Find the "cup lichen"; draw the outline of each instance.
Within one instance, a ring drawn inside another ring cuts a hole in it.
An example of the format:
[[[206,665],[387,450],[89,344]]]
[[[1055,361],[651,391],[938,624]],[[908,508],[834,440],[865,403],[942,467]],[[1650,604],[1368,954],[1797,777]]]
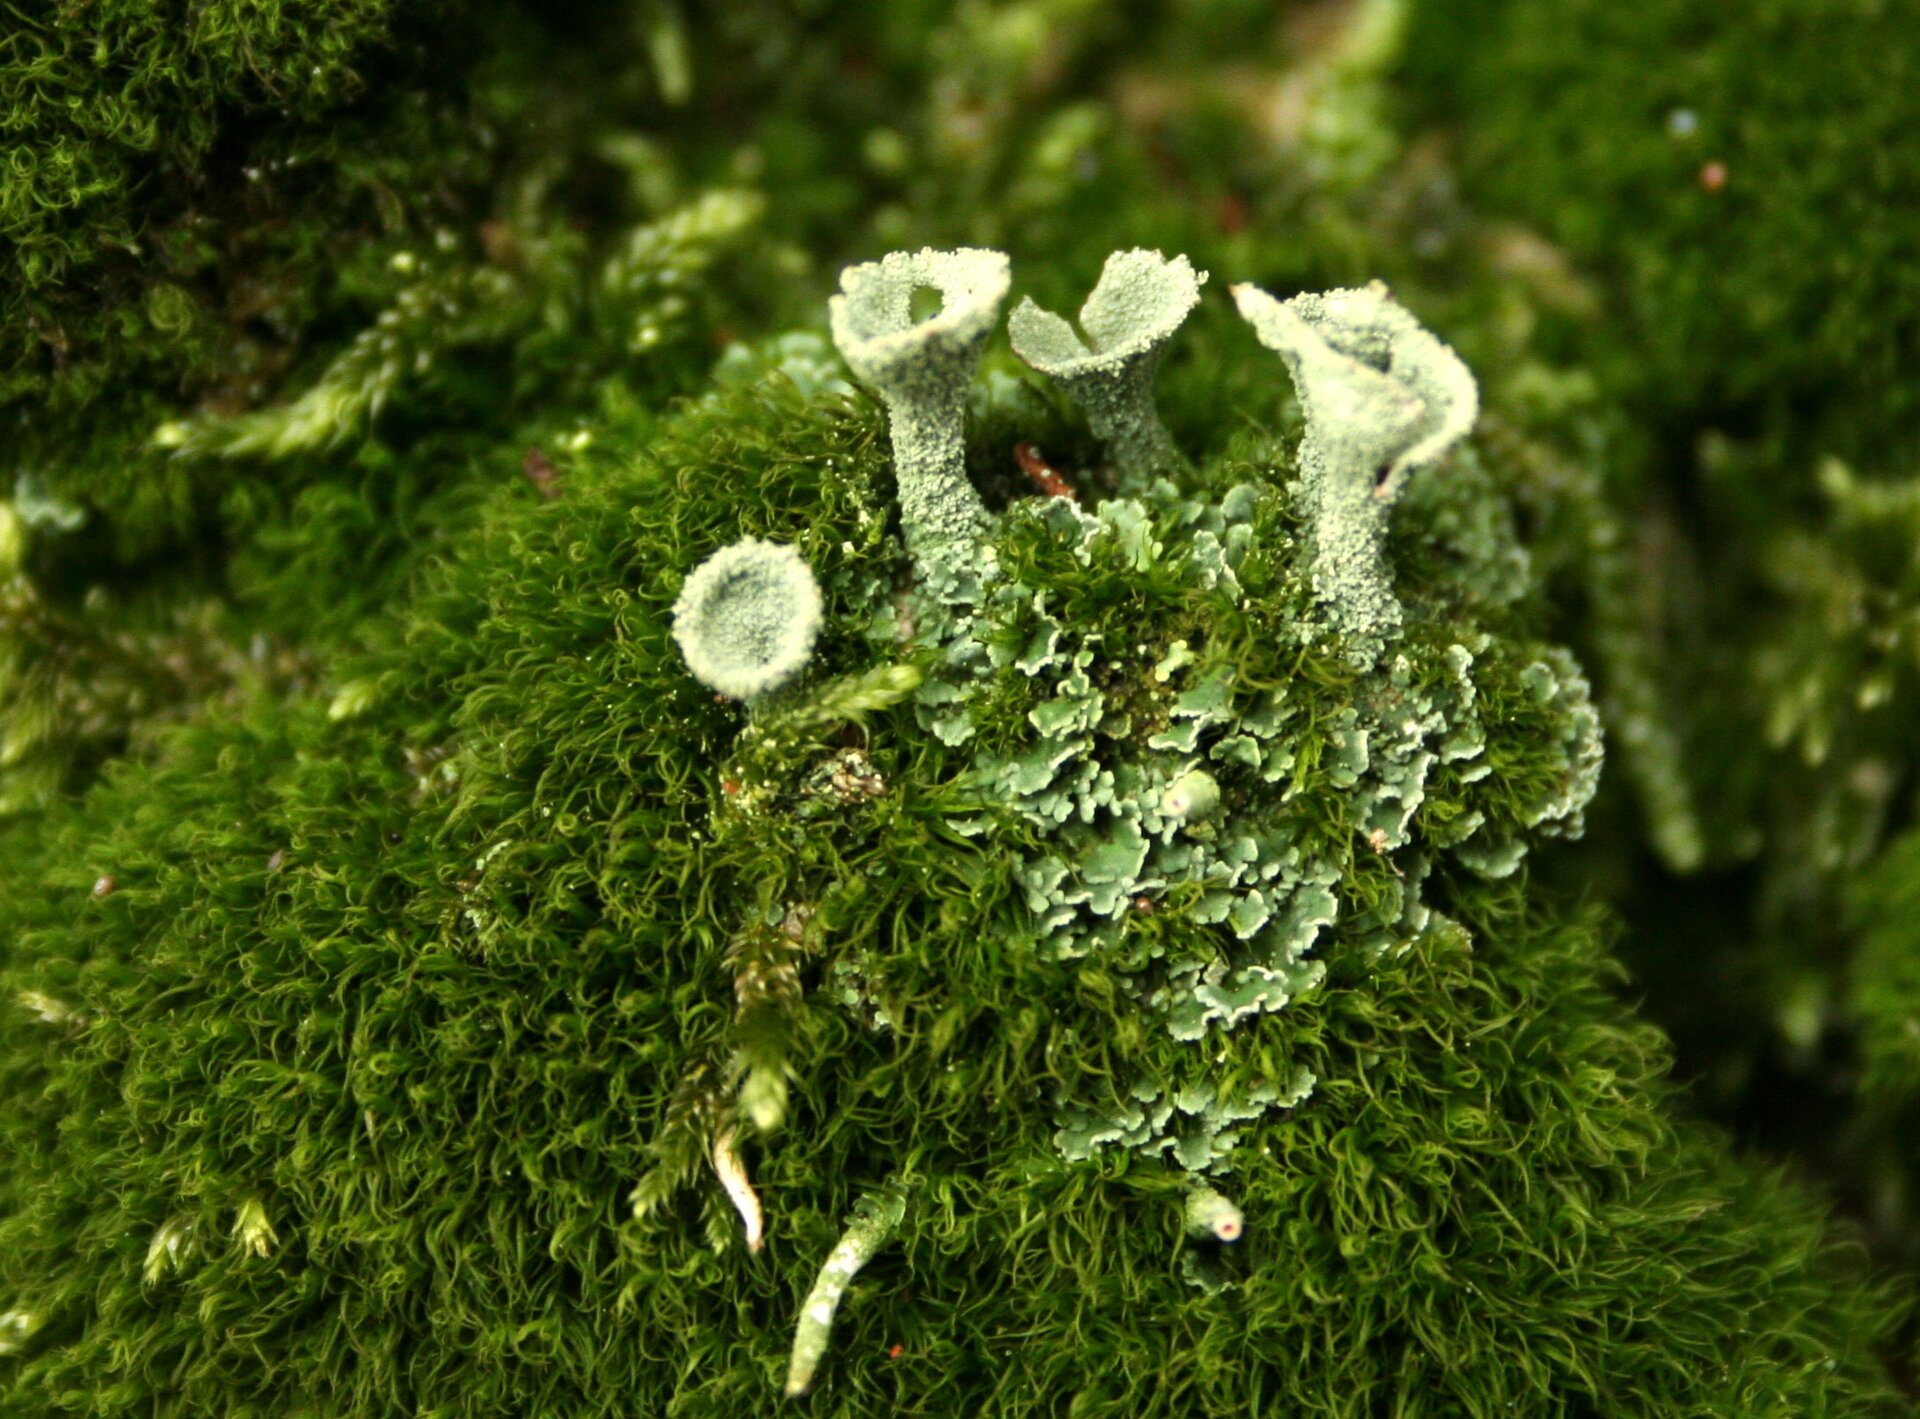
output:
[[[1009,316],[1009,332],[1015,352],[1032,367],[1058,381],[1085,410],[1090,429],[1105,443],[1119,474],[1121,491],[1133,491],[1180,464],[1179,454],[1155,407],[1152,388],[1169,340],[1197,304],[1208,273],[1195,270],[1184,254],[1169,259],[1157,251],[1136,249],[1110,254],[1098,281],[1078,312],[1084,341],[1068,321],[1025,298]]]
[[[793,548],[748,537],[721,549],[690,573],[673,610],[673,633],[693,676],[719,693],[751,702],[787,685],[807,663],[823,619],[823,598],[810,568]]]
[[[976,247],[942,251],[926,248],[848,267],[841,273],[841,292],[830,299],[829,318],[833,339],[857,378],[875,390],[887,406],[903,527],[909,551],[938,599],[959,599],[959,589],[977,579],[969,573],[989,522],[987,509],[965,474],[964,428],[969,386],[1010,284],[1010,265],[1005,253]],[[916,322],[912,311],[916,292],[930,288],[942,298],[939,312]]]
[[[1376,282],[1366,287],[1300,295],[1283,302],[1247,283],[1231,288],[1237,305],[1263,344],[1281,354],[1290,369],[1307,421],[1299,458],[1311,532],[1313,584],[1334,628],[1353,637],[1357,644],[1377,648],[1400,627],[1400,607],[1392,592],[1382,553],[1389,508],[1413,473],[1439,462],[1470,430],[1478,414],[1478,388],[1465,364]]]

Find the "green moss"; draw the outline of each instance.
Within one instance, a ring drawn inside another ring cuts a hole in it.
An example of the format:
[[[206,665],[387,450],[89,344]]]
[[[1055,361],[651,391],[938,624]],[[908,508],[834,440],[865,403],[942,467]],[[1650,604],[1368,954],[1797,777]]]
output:
[[[1855,1004],[1863,1024],[1862,1038],[1868,1088],[1904,1101],[1920,1096],[1920,941],[1914,925],[1920,909],[1920,839],[1910,833],[1895,842],[1876,864],[1861,898],[1859,916],[1866,930],[1853,981]]]
[[[291,118],[312,120],[361,88],[360,64],[389,36],[389,0],[359,0],[323,9],[220,3],[199,6],[181,22],[146,4],[63,5],[15,19],[0,66],[0,97],[15,144],[0,212],[0,234],[9,242],[9,285],[29,291],[68,282],[100,260],[104,248],[139,251],[155,172],[190,183],[214,146],[223,117],[274,106]],[[149,320],[159,330],[181,323],[182,309],[178,289],[156,286],[147,301]]]
[[[1020,878],[1049,837],[1014,810],[962,832],[976,745],[944,743],[905,700],[856,696],[784,736],[754,728],[688,676],[669,631],[681,579],[714,548],[746,535],[794,544],[822,581],[827,618],[803,695],[918,654],[895,636],[891,589],[911,564],[886,519],[891,490],[878,407],[829,388],[805,397],[774,359],[667,420],[602,431],[554,502],[499,491],[411,609],[332,678],[362,688],[351,718],[327,713],[328,693],[175,732],[148,766],[125,765],[0,869],[19,927],[4,948],[5,1181],[0,1183],[0,1302],[33,1322],[0,1371],[10,1413],[722,1413],[778,1394],[803,1302],[861,1195],[897,1183],[901,1218],[846,1291],[808,1403],[824,1412],[1166,1414],[1449,1412],[1893,1413],[1871,1349],[1897,1316],[1794,1192],[1670,1121],[1664,1045],[1617,1002],[1596,925],[1447,862],[1438,843],[1472,806],[1525,826],[1570,786],[1540,742],[1555,702],[1540,693],[1524,601],[1485,595],[1513,547],[1446,531],[1500,526],[1491,515],[1396,530],[1412,685],[1448,683],[1460,637],[1496,631],[1478,698],[1490,774],[1431,778],[1406,849],[1375,850],[1342,815],[1366,773],[1334,741],[1373,688],[1336,650],[1304,656],[1290,637],[1309,596],[1285,493],[1250,500],[1253,533],[1237,571],[1245,608],[1182,588],[1180,506],[1292,462],[1261,433],[1211,452],[1155,521],[1110,503],[1091,543],[1054,527],[1059,503],[1004,513],[1003,575],[1032,578],[1075,641],[1104,628],[1116,650],[1086,663],[1120,704],[1163,690],[1211,722],[1206,671],[1233,664],[1247,692],[1284,686],[1298,705],[1297,825],[1342,844],[1320,985],[1197,1046],[1157,1026],[1117,959],[1053,954]],[[1058,1098],[1116,1095],[1149,1078],[1206,1107],[1307,1074],[1313,1094],[1239,1120],[1217,1161],[1246,1229],[1231,1250],[1185,1237],[1183,1168],[1125,1148],[1071,1163],[1056,1143]],[[787,1072],[782,1127],[732,1144],[765,1211],[765,1250],[750,1253],[701,1133],[734,1109],[735,1057]],[[1388,886],[1431,837],[1435,915],[1378,938]],[[1030,742],[1041,696],[972,702],[985,745]],[[636,1220],[630,1190],[673,1151],[692,1138],[682,1178]],[[1193,946],[1206,934],[1173,912],[1135,915],[1130,941]],[[1199,657],[1134,654],[1129,626]],[[770,1008],[780,1017],[778,1055],[756,1054]],[[1223,799],[1249,793],[1222,759]],[[987,683],[1033,682],[1009,660]],[[800,989],[765,994],[784,963]],[[771,929],[779,952],[739,945]]]
[[[1606,929],[1529,882],[1544,840],[1577,829],[1597,762],[1579,667],[1542,638],[1538,585],[1600,547],[1595,444],[1549,457],[1537,426],[1591,433],[1593,405],[1540,414],[1578,379],[1528,362],[1528,304],[1483,245],[1399,255],[1458,217],[1377,121],[1389,4],[1329,48],[1242,1],[1124,7],[1045,2],[986,6],[605,5],[551,26],[471,7],[472,47],[383,49],[372,12],[354,64],[382,83],[307,95],[287,116],[222,97],[202,180],[253,154],[330,153],[200,248],[114,269],[138,367],[74,361],[66,399],[22,415],[16,507],[31,514],[0,714],[46,730],[15,780],[41,802],[102,782],[0,838],[0,1408],[30,1414],[722,1413],[778,1396],[807,1296],[864,1198],[898,1199],[901,1217],[846,1291],[803,1409],[840,1413],[1893,1413],[1877,1350],[1901,1313],[1799,1192],[1674,1119],[1664,1042],[1617,1001]],[[1486,436],[1405,490],[1385,544],[1407,626],[1379,677],[1299,633],[1308,611],[1293,407],[1276,364],[1216,299],[1195,310],[1160,371],[1160,412],[1192,468],[1106,508],[1099,445],[1064,402],[991,349],[969,411],[966,467],[987,508],[1002,596],[951,642],[920,638],[883,428],[817,326],[835,266],[900,244],[1007,246],[1023,295],[1072,309],[1115,247],[1156,246],[1281,293],[1394,276],[1397,294],[1492,376]],[[793,544],[822,582],[826,628],[791,696],[750,718],[687,674],[669,614],[691,569],[741,537]],[[1196,1170],[1243,1216],[1233,1247],[1185,1233]],[[1010,450],[1036,442],[1084,505],[1035,499]],[[1149,781],[1165,842],[1116,811],[1102,772]],[[157,232],[178,192],[162,182],[129,197]],[[1210,812],[1163,808],[1198,773],[1219,791]],[[982,768],[1019,763],[1026,790],[982,795]],[[1310,69],[1308,122],[1283,123],[1294,78]],[[1570,307],[1542,299],[1541,338],[1564,336]]]
[[[453,182],[460,162],[444,146],[455,129],[419,79],[391,86],[406,69],[401,56],[439,21],[431,9],[396,18],[387,0],[327,6],[209,4],[179,17],[147,4],[58,5],[16,19],[0,57],[0,107],[10,139],[9,179],[0,206],[0,235],[7,242],[7,298],[0,306],[0,404],[30,399],[68,409],[107,393],[124,402],[126,381],[162,388],[231,378],[277,341],[245,332],[310,316],[325,275],[311,264],[349,235],[390,227],[403,205],[378,189],[436,146]]]
[[[1593,350],[1634,392],[1665,411],[1704,410],[1749,426],[1819,414],[1819,435],[1833,452],[1860,457],[1903,435],[1920,394],[1911,372],[1920,351],[1920,302],[1903,215],[1920,199],[1920,161],[1904,138],[1915,126],[1915,19],[1903,7],[1852,0],[1782,0],[1716,9],[1680,3],[1494,6],[1427,0],[1415,5],[1407,60],[1431,107],[1458,123],[1468,183],[1494,209],[1525,219],[1609,279],[1618,297],[1609,331]]]

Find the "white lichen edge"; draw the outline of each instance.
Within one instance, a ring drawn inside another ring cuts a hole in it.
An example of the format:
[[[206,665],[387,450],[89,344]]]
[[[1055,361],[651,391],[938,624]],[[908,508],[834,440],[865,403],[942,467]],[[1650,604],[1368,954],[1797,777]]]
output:
[[[1084,341],[1067,320],[1025,297],[1008,318],[1009,334],[1016,353],[1036,370],[1065,380],[1093,370],[1115,370],[1161,351],[1198,303],[1208,273],[1195,270],[1185,254],[1169,259],[1156,250],[1136,249],[1110,254],[1098,281],[1078,312]]]

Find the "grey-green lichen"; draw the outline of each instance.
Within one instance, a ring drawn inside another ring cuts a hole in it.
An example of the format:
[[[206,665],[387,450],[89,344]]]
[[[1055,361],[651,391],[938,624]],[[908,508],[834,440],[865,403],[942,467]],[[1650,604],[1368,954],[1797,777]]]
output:
[[[1383,551],[1388,509],[1414,473],[1439,461],[1470,431],[1478,412],[1478,386],[1460,358],[1423,327],[1376,282],[1368,287],[1302,295],[1282,303],[1251,284],[1233,287],[1234,299],[1262,342],[1282,355],[1289,367],[1306,416],[1307,430],[1299,460],[1310,513],[1314,583],[1334,627],[1365,647],[1376,647],[1399,628],[1401,616],[1385,567]]]
[[[857,1201],[844,1233],[823,1264],[814,1285],[804,1303],[795,1334],[785,1388],[788,1397],[804,1394],[811,1386],[816,1369],[825,1352],[835,1316],[847,1287],[865,1264],[902,1223],[906,1207],[906,1189],[897,1180]]]
[[[1036,949],[1056,960],[1079,960],[1135,999],[1143,1020],[1196,1047],[1193,1071],[1176,1079],[1123,1079],[1105,1100],[1058,1092],[1056,1145],[1070,1162],[1115,1145],[1166,1158],[1194,1175],[1224,1173],[1244,1123],[1302,1103],[1316,1082],[1307,1070],[1228,1085],[1207,1073],[1208,1040],[1285,1006],[1324,978],[1314,947],[1333,927],[1372,951],[1397,950],[1435,921],[1421,891],[1439,852],[1486,877],[1510,874],[1526,853],[1525,831],[1576,833],[1600,765],[1600,731],[1584,678],[1565,652],[1548,651],[1516,674],[1552,762],[1542,790],[1499,820],[1475,807],[1417,831],[1413,824],[1436,774],[1461,787],[1492,775],[1475,664],[1493,648],[1485,633],[1436,646],[1393,648],[1401,617],[1383,566],[1386,509],[1414,472],[1441,459],[1471,428],[1478,396],[1464,365],[1377,286],[1279,302],[1248,286],[1234,294],[1263,341],[1286,355],[1308,416],[1301,465],[1307,538],[1299,574],[1344,644],[1353,682],[1340,709],[1284,683],[1244,683],[1234,664],[1189,635],[1158,635],[1143,611],[1123,644],[1112,627],[1080,624],[1059,605],[1078,567],[1147,586],[1204,620],[1246,614],[1241,573],[1251,555],[1271,561],[1286,490],[1250,480],[1207,498],[1145,475],[1172,453],[1150,405],[1153,368],[1204,279],[1183,259],[1136,251],[1116,254],[1081,314],[1095,348],[1088,351],[1065,321],[1025,302],[1009,322],[1017,350],[1085,401],[1097,432],[1132,449],[1137,496],[1109,498],[1089,511],[1064,496],[1019,502],[992,518],[964,483],[956,413],[942,417],[939,487],[970,511],[943,524],[970,564],[992,569],[974,582],[965,612],[914,626],[900,614],[876,618],[877,640],[915,639],[938,656],[914,697],[921,726],[948,746],[978,745],[958,790],[975,811],[949,820],[960,833],[992,835],[1011,820],[1038,845],[1016,875],[1036,924]],[[940,254],[925,252],[856,268],[846,279],[897,341],[885,373],[844,334],[850,297],[835,304],[836,337],[857,373],[889,394],[904,511],[911,513],[909,468],[932,466],[923,428],[900,416],[934,387],[939,409],[958,410],[981,336],[970,316],[961,361],[952,338],[905,325],[908,288]],[[1011,698],[1025,705],[1023,737],[979,744],[979,731]],[[1355,846],[1386,868],[1362,903],[1350,899]],[[1322,629],[1309,619],[1280,632],[1304,648]],[[1330,810],[1348,833],[1321,831]],[[980,252],[968,262],[1004,274]]]
[[[960,831],[988,833],[995,815],[1013,815],[1041,845],[1018,874],[1044,953],[1114,975],[1159,1029],[1196,1045],[1196,1075],[1179,1081],[1136,1079],[1116,1104],[1059,1095],[1057,1145],[1070,1161],[1116,1145],[1167,1158],[1193,1173],[1225,1171],[1242,1122],[1301,1103],[1315,1082],[1305,1072],[1232,1091],[1209,1081],[1202,1060],[1206,1040],[1284,1006],[1324,977],[1313,947],[1335,923],[1376,951],[1396,949],[1430,924],[1421,890],[1438,850],[1485,876],[1510,873],[1527,850],[1524,838],[1478,809],[1416,833],[1413,823],[1435,774],[1472,784],[1491,776],[1475,663],[1493,648],[1488,636],[1398,654],[1354,680],[1351,703],[1329,716],[1307,689],[1244,686],[1233,666],[1195,654],[1185,642],[1117,644],[1054,613],[1055,590],[1023,572],[1014,544],[1037,537],[1064,563],[1113,567],[1226,615],[1245,602],[1238,572],[1273,519],[1279,490],[1243,483],[1215,501],[1184,497],[1162,481],[1144,499],[1110,499],[1089,513],[1065,498],[1018,505],[1008,513],[1000,553],[1003,575],[946,655],[946,670],[922,687],[922,724],[951,743],[972,738],[980,705],[1022,681],[1031,704],[1021,742],[977,753],[968,780],[982,816],[954,821]],[[1597,780],[1601,739],[1585,681],[1568,655],[1552,650],[1518,671],[1518,686],[1543,717],[1549,788],[1517,813],[1519,828],[1574,833]],[[1365,910],[1342,906],[1354,842],[1391,868]],[[1315,828],[1331,800],[1354,837],[1326,839]]]
[[[943,252],[928,248],[915,253],[898,252],[843,270],[840,293],[831,298],[829,310],[833,339],[858,379],[873,388],[887,405],[902,519],[908,550],[939,600],[965,600],[964,590],[981,579],[976,558],[989,523],[986,507],[966,476],[964,430],[969,385],[1010,283],[1010,266],[1004,253],[972,247]],[[938,294],[941,309],[925,319],[913,319],[915,293],[930,289]]]
[[[720,693],[746,701],[758,699],[788,684],[807,663],[821,624],[823,605],[820,589],[808,565],[793,548],[748,538],[721,549],[689,574],[674,610],[673,633],[695,677]]]
[[[1152,386],[1169,341],[1199,300],[1208,273],[1196,272],[1184,254],[1170,259],[1155,251],[1138,249],[1111,254],[1079,314],[1084,341],[1068,321],[1025,298],[1009,317],[1009,332],[1014,349],[1028,364],[1059,382],[1085,410],[1091,431],[1105,442],[1119,474],[1121,491],[1138,492],[1155,475],[1173,472],[1181,458],[1155,407]]]

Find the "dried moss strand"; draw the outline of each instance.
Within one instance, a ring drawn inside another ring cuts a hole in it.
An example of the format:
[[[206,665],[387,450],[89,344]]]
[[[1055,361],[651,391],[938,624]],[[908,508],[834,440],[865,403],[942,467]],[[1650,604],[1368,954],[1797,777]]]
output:
[[[750,1253],[759,1254],[764,1242],[764,1223],[761,1205],[738,1149],[733,1129],[729,1127],[721,1130],[715,1137],[711,1155],[713,1167],[742,1222],[747,1246]]]

